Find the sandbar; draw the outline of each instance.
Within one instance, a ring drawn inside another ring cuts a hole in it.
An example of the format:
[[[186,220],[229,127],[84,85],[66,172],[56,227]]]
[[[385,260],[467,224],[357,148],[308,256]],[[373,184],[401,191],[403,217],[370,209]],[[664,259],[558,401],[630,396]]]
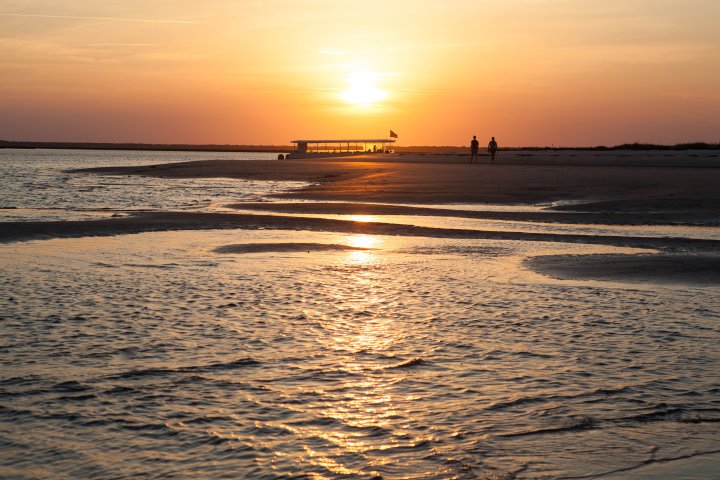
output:
[[[262,229],[319,231],[358,234],[412,236],[437,238],[511,240],[590,244],[670,251],[681,251],[714,252],[720,250],[720,240],[661,237],[643,237],[608,235],[568,234],[438,228],[398,224],[290,216],[222,213],[174,212],[140,212],[129,216],[85,221],[17,222],[3,222],[0,231],[0,242],[6,242],[63,237],[105,236],[160,231],[227,229],[242,229],[255,230]]]
[[[596,213],[641,215],[660,214],[672,216],[667,221],[690,222],[720,222],[720,159],[716,153],[665,156],[657,152],[625,154],[614,152],[574,152],[570,154],[546,154],[525,157],[508,153],[494,163],[468,164],[466,155],[365,155],[353,157],[272,161],[232,160],[210,160],[137,167],[111,167],[77,170],[86,173],[121,175],[144,175],[179,178],[198,177],[218,177],[263,180],[307,181],[306,188],[277,193],[277,198],[384,203],[435,204],[466,203],[504,204],[573,203],[577,205],[562,208]]]
[[[676,283],[706,285],[720,285],[720,255],[637,254],[633,255],[619,254],[596,254],[594,255],[553,255],[533,257],[525,260],[525,265],[537,272],[553,278],[565,280],[569,279],[614,281],[618,280],[639,283]]]
[[[368,215],[391,215],[447,217],[526,222],[608,225],[684,225],[715,224],[707,216],[695,215],[687,215],[680,219],[677,213],[663,212],[645,212],[641,215],[635,212],[582,211],[586,205],[575,205],[557,208],[564,211],[556,211],[556,207],[537,208],[530,206],[525,210],[495,210],[481,207],[471,210],[451,207],[435,208],[420,206],[355,202],[247,202],[230,204],[225,206],[236,210],[296,214]]]

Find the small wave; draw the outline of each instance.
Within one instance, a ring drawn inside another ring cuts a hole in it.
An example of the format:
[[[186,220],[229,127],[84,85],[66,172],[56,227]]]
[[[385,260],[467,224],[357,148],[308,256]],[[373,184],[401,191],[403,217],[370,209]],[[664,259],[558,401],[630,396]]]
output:
[[[35,375],[29,375],[25,376],[12,377],[5,379],[0,379],[0,386],[21,385],[30,385],[42,380],[42,377]]]
[[[140,378],[148,376],[161,376],[170,373],[174,372],[176,370],[171,369],[152,368],[148,369],[132,370],[110,376],[110,378],[117,379],[129,379]]]
[[[680,417],[686,410],[682,407],[673,407],[657,406],[658,410],[619,418],[615,421],[646,423],[657,421],[664,421],[674,419],[679,419]]]
[[[549,359],[553,358],[553,355],[544,354],[535,352],[525,351],[514,351],[509,353],[511,353],[511,354],[527,358],[538,358]]]
[[[35,416],[31,410],[16,408],[8,407],[10,406],[0,405],[0,417],[7,417],[14,418],[28,416]]]
[[[697,417],[693,418],[684,418],[680,420],[683,423],[699,424],[700,423],[720,423],[720,417]]]
[[[415,452],[420,449],[424,450],[432,448],[432,441],[427,439],[423,439],[416,442],[406,444],[394,445],[382,448],[369,450],[369,452],[377,453],[385,456],[393,454],[399,454],[411,452]]]
[[[417,357],[410,360],[396,364],[385,367],[382,369],[394,369],[409,368],[421,365],[425,365],[426,361],[419,357]]]
[[[274,425],[266,423],[264,424],[256,422],[254,429],[254,434],[262,438],[267,437],[283,438],[283,436],[292,435],[293,431],[287,427],[283,425]]]
[[[233,423],[234,419],[230,416],[216,415],[215,416],[205,415],[205,416],[190,418],[185,420],[181,423],[188,424],[193,424],[202,425],[218,423]]]
[[[135,394],[140,392],[138,390],[130,387],[118,386],[104,391],[103,394],[108,395],[130,395]]]
[[[207,365],[209,366],[199,367],[199,370],[205,371],[209,370],[213,370],[232,369],[247,366],[259,365],[260,362],[251,358],[241,358],[228,362],[223,362]],[[196,367],[187,367],[192,369]]]
[[[93,394],[84,394],[82,395],[66,395],[55,398],[54,400],[59,401],[65,402],[80,401],[95,399],[98,397]]]
[[[249,366],[260,365],[259,361],[249,358],[241,358],[227,362],[223,362],[206,365],[190,366],[174,368],[153,368],[134,370],[112,375],[108,378],[121,379],[129,379],[140,378],[150,376],[161,376],[179,373],[184,373],[205,372],[217,370],[229,370]]]
[[[659,410],[615,419],[616,422],[628,422],[647,423],[661,421],[674,421],[682,423],[716,423],[720,422],[720,409],[716,408],[689,408],[682,406],[673,406],[661,404]]]
[[[508,355],[513,356],[517,356],[525,358],[535,358],[550,359],[555,358],[551,355],[536,352],[524,351],[501,350],[495,349],[496,350],[491,350],[484,354],[484,358],[487,360],[492,360],[500,358]]]
[[[517,406],[535,403],[539,403],[548,401],[548,398],[544,397],[522,397],[516,399],[498,402],[495,403],[489,406],[485,409],[489,411],[500,410]]]
[[[323,427],[340,427],[343,423],[338,419],[334,418],[325,416],[317,416],[317,417],[290,422],[289,425],[295,427],[306,427],[310,426]]]
[[[121,425],[121,428],[135,432],[147,436],[155,438],[160,438],[176,436],[179,432],[171,428],[167,425],[163,423],[128,423]]]
[[[524,436],[560,433],[582,430],[593,428],[598,425],[599,421],[593,417],[585,416],[580,416],[576,417],[570,417],[557,426],[530,430],[509,433],[500,435],[503,437],[520,437]]]
[[[83,392],[91,389],[91,387],[82,384],[76,381],[68,381],[62,382],[57,384],[53,386],[53,389],[61,392],[73,393],[74,392]]]
[[[631,388],[624,386],[620,387],[614,388],[599,388],[593,391],[592,394],[603,395],[614,395],[616,394],[627,393]]]
[[[124,267],[139,268],[160,269],[165,270],[177,268],[178,264],[134,264],[128,263],[123,265]]]

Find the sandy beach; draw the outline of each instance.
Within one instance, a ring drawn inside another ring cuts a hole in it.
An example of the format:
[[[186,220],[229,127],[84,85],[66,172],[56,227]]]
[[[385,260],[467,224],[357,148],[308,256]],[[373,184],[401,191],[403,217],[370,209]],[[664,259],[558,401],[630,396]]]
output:
[[[418,235],[441,238],[474,238],[583,243],[654,249],[658,251],[711,254],[720,250],[720,243],[713,240],[598,235],[544,234],[433,228],[294,216],[303,214],[440,216],[527,222],[616,225],[720,225],[720,160],[715,152],[570,152],[533,153],[505,152],[496,163],[467,164],[467,155],[378,155],[275,161],[246,161],[218,160],[135,167],[97,168],[75,172],[108,175],[140,175],[177,178],[210,177],[263,180],[287,180],[309,182],[306,187],[277,194],[278,202],[247,202],[228,206],[245,212],[238,214],[149,213],[123,218],[78,223],[32,224],[18,225],[3,235],[4,241],[53,235],[105,235],[118,232],[218,228],[267,228],[301,230],[360,232],[369,234]],[[638,265],[645,280],[692,277],[707,282],[717,282],[715,258],[680,256],[671,257],[649,256],[634,260],[642,264],[569,258],[528,262],[529,267],[564,278],[584,278],[592,270],[594,278],[639,279]],[[532,211],[454,208],[452,204],[544,205]],[[448,204],[439,214],[436,204]]]
[[[80,170],[89,173],[117,175],[145,175],[176,178],[199,177],[219,177],[245,179],[305,181],[312,184],[303,189],[282,193],[278,197],[293,199],[427,204],[450,203],[482,203],[515,204],[563,202],[584,203],[582,209],[575,205],[572,209],[607,213],[674,214],[672,221],[692,221],[696,219],[719,219],[720,191],[716,187],[720,174],[720,160],[714,152],[696,158],[681,152],[671,156],[665,153],[574,152],[570,153],[536,154],[504,153],[495,164],[484,163],[468,165],[466,155],[365,155],[312,160],[252,161],[239,162],[230,160],[191,162],[141,167],[117,167]]]

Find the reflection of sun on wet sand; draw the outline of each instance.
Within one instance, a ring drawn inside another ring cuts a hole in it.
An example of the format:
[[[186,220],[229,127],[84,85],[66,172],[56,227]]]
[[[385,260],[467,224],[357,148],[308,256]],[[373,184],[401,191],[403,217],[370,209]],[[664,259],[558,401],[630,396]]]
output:
[[[341,251],[345,250],[354,251],[364,251],[369,249],[357,246],[334,244],[306,243],[253,243],[249,244],[239,244],[222,246],[213,250],[217,253],[233,253],[237,254],[252,253],[291,252],[329,251]]]

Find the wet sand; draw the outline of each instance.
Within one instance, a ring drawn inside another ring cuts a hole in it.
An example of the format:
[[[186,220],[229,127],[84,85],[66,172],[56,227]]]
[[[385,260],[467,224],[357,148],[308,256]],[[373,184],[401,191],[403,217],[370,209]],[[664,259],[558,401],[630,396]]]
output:
[[[412,155],[396,156],[372,155],[314,160],[250,161],[217,160],[138,167],[118,167],[81,170],[90,173],[121,175],[146,175],[177,178],[198,177],[220,177],[265,180],[305,181],[312,184],[305,188],[278,194],[281,198],[363,202],[380,202],[422,204],[461,203],[520,204],[562,202],[570,201],[588,204],[583,209],[598,212],[643,214],[665,212],[679,221],[718,219],[720,212],[720,160],[713,152],[697,158],[680,155],[669,157],[656,153],[621,155],[615,153],[575,153],[554,157],[548,154],[526,157],[505,155],[494,164],[467,164],[467,157],[455,155]]]
[[[510,240],[590,244],[671,251],[713,252],[720,250],[720,240],[661,237],[636,237],[632,236],[540,233],[423,227],[412,225],[288,216],[218,213],[167,212],[145,212],[123,217],[85,221],[30,222],[4,222],[0,235],[0,242],[5,242],[64,237],[109,236],[123,234],[163,231],[226,229],[241,229],[254,230],[263,229],[336,232],[373,235],[417,236],[435,238]]]
[[[651,462],[638,468],[628,469],[601,477],[605,480],[624,480],[631,478],[634,480],[665,480],[670,479],[701,480],[715,477],[712,473],[720,471],[720,452],[717,451],[701,455],[690,455],[687,457],[681,457],[676,459]]]
[[[136,214],[128,217],[78,222],[17,223],[0,232],[0,242],[55,236],[109,235],[152,231],[237,228],[328,231],[391,235],[584,243],[650,249],[684,254],[677,256],[638,256],[631,259],[615,257],[573,257],[541,258],[528,261],[528,266],[556,278],[617,279],[664,281],[717,282],[719,264],[715,258],[684,255],[717,252],[720,241],[679,238],[650,238],[626,236],[536,233],[436,228],[291,216],[299,214],[414,215],[439,215],[433,204],[464,204],[545,205],[524,210],[506,211],[454,208],[443,208],[442,216],[533,222],[554,222],[570,224],[635,225],[719,225],[720,216],[720,161],[717,152],[504,152],[495,163],[468,164],[466,155],[380,155],[276,161],[211,160],[138,167],[116,167],[81,170],[76,172],[110,175],[143,175],[178,178],[207,177],[308,182],[307,187],[277,194],[277,198],[310,200],[314,202],[257,202],[229,205],[240,210],[289,214],[283,215],[160,212]],[[412,205],[387,205],[382,202]]]
[[[227,205],[230,208],[246,211],[270,212],[294,214],[369,215],[440,216],[447,217],[524,222],[534,222],[597,225],[683,225],[712,224],[717,223],[706,215],[697,215],[689,214],[682,217],[672,212],[646,212],[641,215],[636,212],[583,211],[589,206],[581,205],[538,207],[528,206],[526,210],[493,210],[488,206],[473,210],[464,209],[460,206],[453,208],[449,205],[442,208],[404,205],[355,202],[245,202]],[[584,210],[582,211],[557,211],[567,209]]]
[[[563,280],[571,279],[592,280],[619,280],[643,283],[677,283],[703,285],[720,284],[720,255],[653,255],[637,254],[635,255],[562,255],[540,256],[527,259],[524,263],[528,267],[547,276]]]

